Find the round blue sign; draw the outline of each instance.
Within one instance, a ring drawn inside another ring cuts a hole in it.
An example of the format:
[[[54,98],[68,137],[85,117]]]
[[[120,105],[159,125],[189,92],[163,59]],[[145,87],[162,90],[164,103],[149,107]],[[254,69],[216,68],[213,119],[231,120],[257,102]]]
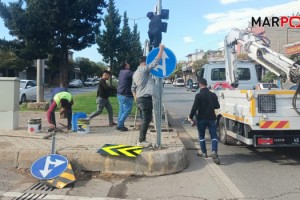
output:
[[[163,51],[162,57],[159,63],[159,65],[154,68],[150,71],[152,75],[157,76],[155,77],[163,78],[167,77],[173,73],[176,67],[176,57],[173,52],[169,49],[168,48],[164,48],[164,53]],[[152,63],[157,55],[158,55],[159,49],[160,48],[155,48],[149,53],[146,60],[146,64],[148,65]]]
[[[56,154],[52,154],[50,155],[49,155],[42,157],[34,162],[31,167],[31,173],[35,178],[43,180],[47,180],[52,179],[57,177],[64,172],[67,168],[68,164],[68,159],[63,156]]]

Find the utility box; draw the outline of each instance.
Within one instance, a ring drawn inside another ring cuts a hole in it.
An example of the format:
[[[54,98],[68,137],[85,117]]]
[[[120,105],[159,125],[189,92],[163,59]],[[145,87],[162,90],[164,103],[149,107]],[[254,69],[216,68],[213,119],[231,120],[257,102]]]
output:
[[[16,77],[0,77],[0,89],[2,96],[0,102],[0,129],[14,130],[18,128],[19,126],[19,103],[20,83],[20,79]]]

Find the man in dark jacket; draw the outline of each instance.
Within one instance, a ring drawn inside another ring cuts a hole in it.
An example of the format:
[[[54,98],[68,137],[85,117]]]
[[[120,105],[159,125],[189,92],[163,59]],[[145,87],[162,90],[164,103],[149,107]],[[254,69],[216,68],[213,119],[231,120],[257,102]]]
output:
[[[91,119],[101,114],[103,110],[104,106],[105,107],[108,113],[109,123],[110,126],[113,126],[117,124],[113,121],[113,112],[111,104],[109,100],[109,96],[111,88],[107,85],[106,81],[110,79],[111,77],[111,72],[106,70],[105,70],[99,82],[97,93],[97,97],[96,101],[97,105],[97,111],[93,112],[89,117],[89,119]]]
[[[125,121],[128,116],[131,112],[134,99],[131,90],[133,72],[130,69],[130,65],[127,63],[123,63],[121,67],[122,67],[122,69],[119,74],[119,79],[117,91],[117,96],[119,104],[119,108],[118,121],[117,130],[124,131],[128,131],[128,128],[124,126]]]
[[[207,158],[207,152],[205,140],[205,131],[206,127],[208,127],[211,138],[212,148],[211,158],[212,157],[214,162],[218,164],[220,164],[220,159],[219,161],[217,152],[218,148],[218,142],[216,130],[216,120],[215,109],[219,109],[220,107],[216,94],[209,91],[207,87],[207,82],[204,78],[199,81],[199,85],[201,89],[200,91],[195,97],[195,98],[189,117],[191,121],[196,114],[198,134],[199,136],[200,146],[202,153],[197,155]]]

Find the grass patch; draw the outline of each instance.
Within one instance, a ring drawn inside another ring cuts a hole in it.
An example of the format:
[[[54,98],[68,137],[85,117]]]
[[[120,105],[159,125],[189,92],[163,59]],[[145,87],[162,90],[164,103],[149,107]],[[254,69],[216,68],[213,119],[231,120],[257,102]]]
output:
[[[90,92],[88,93],[84,93],[73,96],[74,100],[74,104],[72,108],[73,109],[73,113],[76,112],[85,112],[88,114],[89,114],[97,110],[96,97],[97,92]],[[118,115],[119,109],[119,105],[118,100],[116,96],[111,96],[113,97],[109,97],[109,99],[113,109],[113,115],[116,116]],[[20,107],[20,111],[29,111],[28,107],[27,109],[27,104],[21,104]],[[131,114],[134,115],[136,105],[134,102]],[[104,107],[102,114],[107,114],[107,112],[105,108]]]

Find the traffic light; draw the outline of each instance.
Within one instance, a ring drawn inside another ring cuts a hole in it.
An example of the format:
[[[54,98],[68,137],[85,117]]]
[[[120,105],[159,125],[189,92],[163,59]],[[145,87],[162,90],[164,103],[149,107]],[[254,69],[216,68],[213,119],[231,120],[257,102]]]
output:
[[[162,9],[161,12],[161,19],[163,19],[168,20],[169,18],[169,10],[167,9]]]
[[[169,25],[165,22],[162,22],[162,32],[166,33],[167,31],[167,25]]]

